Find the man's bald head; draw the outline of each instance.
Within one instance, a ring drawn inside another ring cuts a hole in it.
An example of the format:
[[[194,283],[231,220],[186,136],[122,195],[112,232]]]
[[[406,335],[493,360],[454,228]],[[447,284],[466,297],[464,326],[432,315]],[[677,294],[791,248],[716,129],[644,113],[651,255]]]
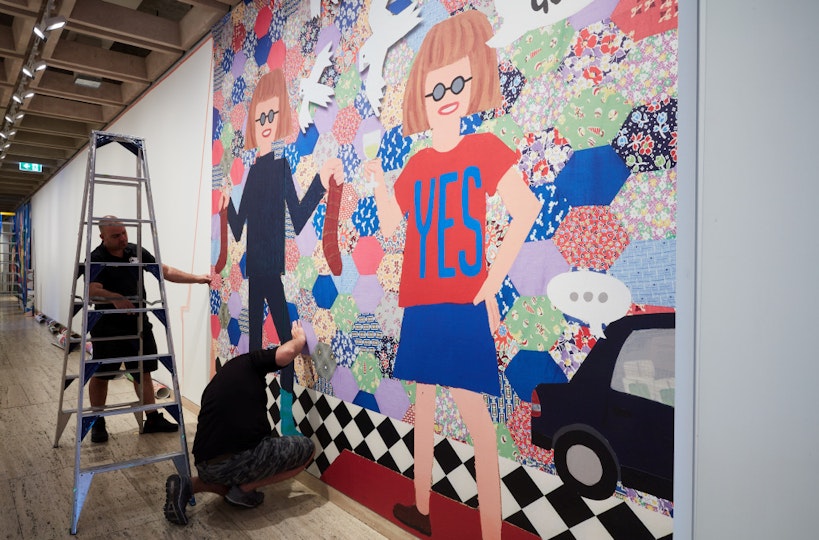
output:
[[[116,216],[108,215],[102,218],[99,224],[100,233],[100,237],[105,248],[112,254],[118,256],[122,256],[123,251],[128,242],[127,232],[121,221]]]

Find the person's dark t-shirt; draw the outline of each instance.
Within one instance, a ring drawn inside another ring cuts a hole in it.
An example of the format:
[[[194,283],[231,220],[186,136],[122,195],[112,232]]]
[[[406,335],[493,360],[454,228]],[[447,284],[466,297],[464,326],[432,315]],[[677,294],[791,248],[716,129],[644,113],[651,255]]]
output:
[[[219,369],[204,390],[202,397],[197,429],[192,450],[196,463],[215,458],[224,454],[236,453],[256,447],[263,438],[270,435],[272,430],[268,416],[266,375],[280,369],[275,360],[276,348],[264,350],[257,350],[235,357]]]
[[[145,289],[139,290],[139,266],[105,266],[92,280],[101,284],[104,289],[124,296],[145,298]],[[138,318],[133,315],[122,313],[109,313],[101,316],[91,329],[91,333],[93,337],[132,335],[136,333]],[[137,246],[129,242],[124,249],[122,258],[113,255],[101,244],[91,252],[90,257],[91,262],[98,263],[134,263],[138,261],[137,254]],[[142,252],[142,263],[156,264],[155,257],[143,247]],[[95,303],[95,309],[115,309],[114,305],[110,303]],[[146,313],[143,313],[143,330],[149,330],[151,326]]]
[[[275,157],[274,151],[258,158],[251,167],[246,180],[239,209],[235,209],[231,199],[228,205],[228,221],[235,240],[240,241],[245,223],[247,223],[246,242],[246,274],[250,279],[263,275],[281,275],[285,270],[285,244],[286,216],[288,212],[295,233],[299,234],[312,215],[326,191],[322,185],[319,174],[315,175],[304,196],[300,199],[295,186],[288,160]]]

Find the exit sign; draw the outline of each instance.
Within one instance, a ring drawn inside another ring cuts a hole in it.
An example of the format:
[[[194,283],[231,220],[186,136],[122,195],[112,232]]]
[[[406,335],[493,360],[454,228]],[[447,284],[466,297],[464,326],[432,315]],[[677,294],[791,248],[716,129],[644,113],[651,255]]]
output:
[[[19,170],[23,171],[34,172],[42,172],[43,168],[42,164],[37,163],[19,162]]]

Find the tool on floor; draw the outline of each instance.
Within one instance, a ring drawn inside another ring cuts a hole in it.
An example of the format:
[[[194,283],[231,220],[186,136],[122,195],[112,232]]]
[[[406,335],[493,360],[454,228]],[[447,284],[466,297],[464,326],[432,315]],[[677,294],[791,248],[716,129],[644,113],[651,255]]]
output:
[[[190,477],[190,468],[176,365],[168,318],[166,294],[152,199],[144,139],[129,136],[93,130],[91,134],[75,262],[67,329],[67,335],[71,335],[75,317],[80,319],[79,348],[65,347],[62,381],[54,447],[58,447],[60,438],[72,414],[77,415],[72,519],[70,533],[76,535],[79,518],[94,474],[172,460],[180,476]],[[171,452],[125,460],[88,465],[81,458],[81,445],[96,420],[109,416],[133,413],[142,432],[144,421],[143,415],[164,408],[178,423],[179,448]],[[143,403],[141,376],[137,401],[107,404],[102,408],[92,408],[84,403],[85,387],[103,363],[139,362],[137,369],[121,369],[120,374],[142,373],[142,362],[155,359],[171,373],[172,390],[168,399],[152,404]],[[91,262],[91,252],[97,236],[96,227],[111,220],[110,216],[97,216],[94,211],[95,193],[102,185],[104,190],[121,189],[132,190],[134,199],[127,193],[121,197],[123,201],[134,201],[132,218],[117,217],[116,223],[136,232],[137,256],[127,262],[105,263]],[[135,309],[98,309],[89,295],[89,283],[106,267],[130,267],[138,277],[138,291],[144,291],[144,277],[146,271],[157,278],[159,300],[150,301],[139,293],[130,299]],[[97,168],[97,150],[114,142],[136,157],[136,175],[99,174]],[[127,312],[138,315],[137,335],[91,338],[88,332],[103,315]],[[139,355],[130,357],[94,359],[86,343],[112,339],[139,339]],[[143,313],[151,313],[164,325],[167,342],[167,353],[158,348],[159,354],[143,354]],[[78,380],[78,395],[76,408],[65,408],[65,391],[74,380]],[[142,247],[153,253],[156,262],[149,263],[142,260]],[[73,369],[77,364],[71,357],[73,352],[80,359],[75,373],[69,373],[69,364]],[[150,229],[150,235],[143,235],[143,227]]]

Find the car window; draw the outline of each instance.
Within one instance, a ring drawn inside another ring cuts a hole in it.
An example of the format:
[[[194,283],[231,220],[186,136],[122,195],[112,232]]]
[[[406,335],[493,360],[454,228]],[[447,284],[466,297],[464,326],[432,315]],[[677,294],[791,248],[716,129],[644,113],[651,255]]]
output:
[[[674,329],[646,329],[632,332],[625,342],[618,356],[612,378],[611,387],[615,390],[673,406],[675,382],[674,373]]]

